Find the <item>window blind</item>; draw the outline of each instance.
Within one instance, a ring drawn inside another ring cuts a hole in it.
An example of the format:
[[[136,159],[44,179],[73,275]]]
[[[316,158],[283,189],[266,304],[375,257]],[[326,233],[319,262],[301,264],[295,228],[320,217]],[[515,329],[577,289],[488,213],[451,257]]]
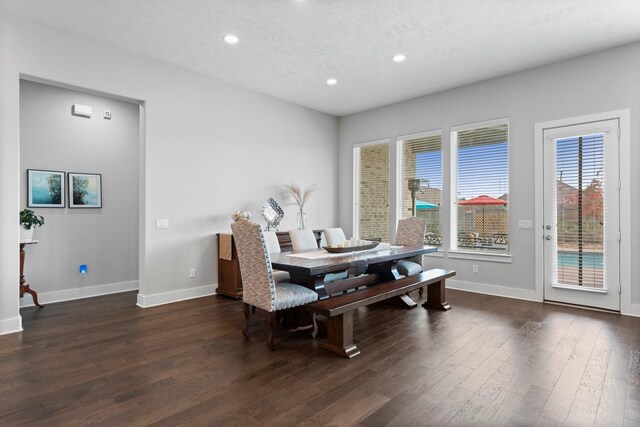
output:
[[[452,141],[455,145],[453,158],[456,184],[452,199],[456,206],[452,210],[452,230],[456,238],[451,247],[461,250],[488,253],[509,253],[509,200],[508,135],[508,122],[503,121],[481,126],[452,131]]]
[[[604,288],[604,225],[606,221],[604,199],[604,168],[605,164],[604,151],[604,134],[596,134],[556,140],[556,206],[557,242],[556,283],[597,288]]]
[[[357,205],[359,238],[369,240],[374,240],[389,243],[389,143],[380,143],[380,144],[360,146],[356,150],[359,157],[359,170],[358,207]]]
[[[415,208],[415,216],[425,219],[427,224],[425,238],[425,243],[434,246],[442,246],[441,215],[442,191],[442,134],[404,140],[402,148],[403,156],[401,177],[402,187],[402,199],[401,218],[406,218],[412,216]],[[414,191],[415,201],[409,186],[410,180],[419,180],[419,190]]]

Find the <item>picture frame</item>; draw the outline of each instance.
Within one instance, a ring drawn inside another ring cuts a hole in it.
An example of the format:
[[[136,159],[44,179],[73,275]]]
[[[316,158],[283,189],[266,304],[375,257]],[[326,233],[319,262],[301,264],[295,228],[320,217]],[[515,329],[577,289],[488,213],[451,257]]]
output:
[[[68,203],[69,208],[79,208],[83,209],[92,208],[102,208],[102,189],[101,174],[89,173],[67,172],[68,186]]]
[[[65,171],[58,171],[31,169],[27,169],[27,207],[50,208],[65,208]]]

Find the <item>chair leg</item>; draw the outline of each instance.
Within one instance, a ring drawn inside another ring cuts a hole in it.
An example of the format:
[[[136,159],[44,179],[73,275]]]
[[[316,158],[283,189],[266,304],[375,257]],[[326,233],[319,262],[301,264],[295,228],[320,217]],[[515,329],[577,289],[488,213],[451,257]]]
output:
[[[245,322],[244,328],[242,330],[243,334],[247,340],[250,338],[250,327],[251,313],[252,307],[248,304],[247,303],[243,303],[243,310],[244,314]],[[253,307],[254,310],[256,308],[254,307]]]
[[[276,348],[274,340],[275,340],[276,329],[277,323],[276,317],[276,313],[277,312],[273,311],[268,313],[268,323],[270,327],[270,331],[268,337],[267,344],[271,350],[275,350]]]

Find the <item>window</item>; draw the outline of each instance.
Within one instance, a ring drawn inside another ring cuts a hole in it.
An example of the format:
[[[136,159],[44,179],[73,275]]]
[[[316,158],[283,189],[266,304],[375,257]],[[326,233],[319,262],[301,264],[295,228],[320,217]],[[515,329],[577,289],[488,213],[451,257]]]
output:
[[[388,243],[390,234],[389,203],[389,141],[379,141],[356,145],[354,149],[354,235],[361,239],[374,240]]]
[[[404,137],[399,140],[398,152],[399,166],[399,205],[400,211],[397,218],[406,218],[413,215],[426,220],[427,225],[425,237],[425,243],[434,246],[442,246],[441,215],[442,191],[442,138],[441,131],[432,132]]]
[[[504,119],[452,128],[451,137],[452,156],[451,161],[452,190],[451,229],[451,249],[472,252],[509,254],[509,197],[508,188],[509,184],[508,163],[508,121]]]

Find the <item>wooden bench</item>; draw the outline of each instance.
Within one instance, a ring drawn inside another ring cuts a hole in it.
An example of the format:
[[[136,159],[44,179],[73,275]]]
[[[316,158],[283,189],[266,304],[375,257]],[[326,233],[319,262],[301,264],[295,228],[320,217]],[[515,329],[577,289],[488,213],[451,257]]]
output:
[[[304,307],[309,311],[327,317],[327,341],[320,347],[351,359],[361,353],[353,341],[353,311],[358,308],[370,305],[393,297],[402,296],[411,291],[427,286],[427,301],[423,304],[423,308],[432,308],[440,310],[447,310],[451,308],[445,299],[445,280],[457,274],[454,270],[432,269],[413,276],[406,277],[374,285],[367,288],[336,296],[309,304]]]

